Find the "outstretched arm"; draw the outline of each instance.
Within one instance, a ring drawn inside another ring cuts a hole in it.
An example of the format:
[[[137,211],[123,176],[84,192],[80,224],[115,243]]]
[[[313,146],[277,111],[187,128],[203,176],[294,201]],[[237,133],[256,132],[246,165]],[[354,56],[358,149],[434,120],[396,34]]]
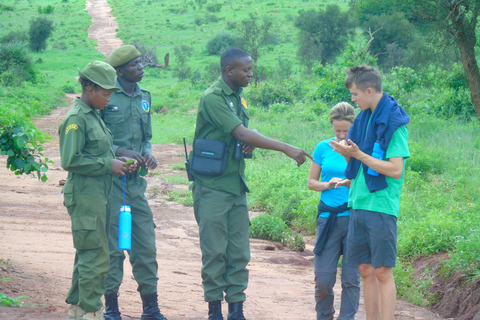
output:
[[[298,166],[302,165],[305,161],[307,156],[312,160],[313,160],[312,156],[308,153],[302,149],[290,145],[280,141],[268,138],[253,130],[248,129],[241,124],[233,130],[232,134],[237,140],[242,142],[248,145],[258,148],[266,149],[283,152],[285,154],[296,161]]]

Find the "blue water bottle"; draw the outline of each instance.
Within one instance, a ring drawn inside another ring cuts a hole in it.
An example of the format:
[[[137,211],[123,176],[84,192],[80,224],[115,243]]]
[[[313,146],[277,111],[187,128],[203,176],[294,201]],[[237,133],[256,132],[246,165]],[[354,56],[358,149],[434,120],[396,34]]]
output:
[[[385,151],[380,147],[380,143],[378,140],[374,143],[373,150],[371,156],[377,159],[383,160],[384,155]],[[369,167],[367,171],[367,173],[373,176],[378,176],[379,174],[379,173]]]
[[[122,205],[120,209],[119,220],[119,231],[118,244],[118,248],[122,250],[131,250],[131,238],[132,224],[131,207],[128,205]]]

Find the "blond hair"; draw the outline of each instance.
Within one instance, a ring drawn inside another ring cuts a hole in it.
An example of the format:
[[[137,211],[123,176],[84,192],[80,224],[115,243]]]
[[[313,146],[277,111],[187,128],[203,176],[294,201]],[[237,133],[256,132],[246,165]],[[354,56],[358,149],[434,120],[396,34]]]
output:
[[[353,106],[351,105],[347,102],[341,102],[337,104],[331,109],[331,110],[329,118],[331,124],[335,120],[342,121],[340,120],[345,120],[350,122],[353,123],[355,118],[355,112]]]

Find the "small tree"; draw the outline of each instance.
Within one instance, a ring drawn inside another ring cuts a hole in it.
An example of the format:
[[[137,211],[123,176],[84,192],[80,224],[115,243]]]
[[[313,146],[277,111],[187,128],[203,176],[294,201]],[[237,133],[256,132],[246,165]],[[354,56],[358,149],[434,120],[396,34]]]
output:
[[[307,71],[310,72],[314,61],[320,60],[323,65],[334,60],[337,55],[342,52],[348,41],[349,36],[353,33],[354,27],[352,21],[348,12],[341,12],[340,7],[334,4],[330,4],[323,10],[315,11],[317,10],[300,11],[298,16],[295,22],[295,26],[300,30],[300,46],[298,54],[301,59],[307,66]]]
[[[227,49],[235,46],[237,42],[237,38],[231,33],[227,31],[221,31],[208,41],[206,46],[207,50],[210,55],[220,55]]]
[[[175,76],[179,78],[180,81],[183,81],[190,77],[192,73],[192,71],[191,67],[186,64],[187,61],[191,56],[193,52],[193,48],[187,45],[179,45],[174,47],[174,55],[178,62],[177,66],[174,70]]]
[[[46,49],[47,44],[45,43],[50,36],[54,29],[53,21],[40,17],[38,17],[30,22],[29,37],[30,47],[32,51],[38,52]]]
[[[248,52],[252,58],[254,63],[254,67],[255,87],[257,87],[258,81],[257,68],[258,62],[261,52],[260,50],[273,35],[271,31],[273,23],[271,19],[266,16],[264,16],[262,23],[259,23],[258,18],[251,14],[250,13],[250,18],[242,21],[239,29],[240,35],[240,40],[241,46],[244,50]]]

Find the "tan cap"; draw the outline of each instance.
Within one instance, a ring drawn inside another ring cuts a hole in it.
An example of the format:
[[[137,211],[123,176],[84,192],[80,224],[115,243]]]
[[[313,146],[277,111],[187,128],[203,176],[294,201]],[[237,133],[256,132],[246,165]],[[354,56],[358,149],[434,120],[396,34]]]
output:
[[[106,62],[100,61],[95,61],[88,63],[83,70],[78,69],[80,78],[89,80],[94,83],[107,90],[112,89],[116,91],[120,90],[120,88],[116,87],[116,72],[114,68]]]
[[[141,56],[141,53],[137,50],[135,46],[131,45],[125,45],[120,47],[119,47],[112,51],[107,60],[107,64],[108,62],[113,68],[118,67],[123,65],[140,56]]]

